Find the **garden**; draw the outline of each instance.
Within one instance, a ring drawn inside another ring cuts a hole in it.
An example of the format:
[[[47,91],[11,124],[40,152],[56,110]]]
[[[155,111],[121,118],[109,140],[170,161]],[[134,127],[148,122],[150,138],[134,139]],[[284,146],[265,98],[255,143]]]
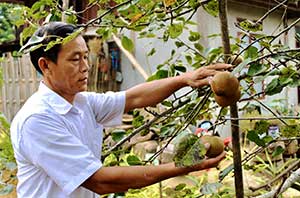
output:
[[[215,63],[224,62],[234,65],[229,74],[230,83],[224,85],[224,75],[220,78],[222,82],[218,84],[230,89],[225,93],[219,93],[213,84],[199,88],[188,88],[176,93],[156,106],[132,111],[123,116],[123,126],[105,129],[102,157],[104,166],[122,166],[159,164],[173,161],[177,164],[184,166],[200,163],[204,155],[200,140],[202,135],[219,136],[225,145],[226,157],[217,168],[192,173],[188,175],[170,179],[142,189],[133,189],[123,193],[101,195],[102,198],[136,198],[163,198],[190,198],[207,197],[224,198],[235,197],[239,198],[250,197],[262,198],[275,197],[300,197],[300,184],[299,135],[300,131],[299,120],[299,110],[297,106],[289,104],[289,95],[283,98],[277,97],[286,94],[288,89],[296,90],[300,83],[299,63],[300,59],[300,48],[289,45],[285,40],[290,34],[296,42],[300,41],[300,35],[292,32],[299,22],[300,18],[286,18],[288,10],[295,5],[298,5],[298,1],[274,1],[265,13],[255,20],[245,19],[237,21],[233,26],[240,31],[239,37],[233,36],[229,30],[228,10],[229,0],[165,0],[161,1],[143,0],[127,0],[109,1],[89,0],[87,7],[79,11],[69,5],[68,1],[38,0],[30,7],[22,7],[22,15],[12,23],[18,27],[24,27],[20,39],[20,45],[31,50],[40,46],[40,42],[43,38],[31,35],[41,22],[46,23],[50,21],[61,20],[78,25],[80,29],[76,33],[48,44],[47,49],[57,44],[66,42],[90,28],[96,28],[96,32],[103,41],[108,40],[117,35],[125,51],[132,53],[140,40],[158,41],[162,43],[171,43],[173,47],[162,63],[155,66],[155,71],[145,80],[150,81],[178,75],[185,72]],[[1,124],[0,151],[1,184],[0,197],[14,197],[17,180],[16,175],[17,169],[9,136],[9,123],[3,114],[0,118]],[[219,41],[217,46],[209,47],[202,44],[203,35],[194,29],[198,24],[195,17],[199,11],[204,12],[217,22],[219,31],[206,37],[209,42]],[[80,14],[94,6],[98,6],[97,16],[79,24]],[[264,31],[264,24],[275,12],[281,17],[277,26],[270,31]],[[176,158],[176,149],[183,138],[190,135],[194,137],[193,143],[188,141],[183,154]],[[160,55],[155,46],[146,53],[148,58],[154,58]],[[130,31],[138,35],[136,42],[128,35]],[[23,55],[19,52],[15,52],[15,57]],[[263,89],[256,87],[263,84]]]

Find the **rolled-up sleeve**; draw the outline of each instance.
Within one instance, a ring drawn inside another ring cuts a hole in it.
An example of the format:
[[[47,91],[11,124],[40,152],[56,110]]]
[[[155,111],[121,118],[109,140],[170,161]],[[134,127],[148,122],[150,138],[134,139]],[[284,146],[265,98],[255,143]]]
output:
[[[101,161],[93,155],[89,148],[85,145],[75,136],[69,132],[63,121],[58,118],[57,119],[43,115],[36,114],[29,117],[24,124],[22,128],[22,136],[20,146],[22,150],[34,165],[44,171],[65,193],[69,195],[102,166]]]

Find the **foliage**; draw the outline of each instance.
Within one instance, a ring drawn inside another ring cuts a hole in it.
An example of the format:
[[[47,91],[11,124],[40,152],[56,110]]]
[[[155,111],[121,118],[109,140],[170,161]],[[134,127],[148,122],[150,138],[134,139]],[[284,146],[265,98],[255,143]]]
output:
[[[195,165],[201,163],[205,157],[206,150],[203,143],[201,141],[199,137],[193,134],[186,134],[188,135],[182,137],[175,146],[175,155],[173,160],[174,160],[176,166],[181,167],[187,167]]]
[[[226,56],[223,52],[223,45],[215,46],[206,49],[199,40],[204,36],[194,30],[197,22],[191,20],[201,6],[211,16],[218,16],[219,8],[218,1],[214,0],[205,1],[189,0],[166,0],[162,1],[142,0],[117,0],[113,1],[103,0],[99,1],[91,0],[89,6],[96,3],[100,8],[97,17],[83,24],[77,24],[81,11],[75,11],[72,6],[66,10],[61,10],[60,1],[48,0],[39,0],[30,8],[23,8],[22,15],[15,23],[17,26],[26,25],[21,35],[21,43],[24,49],[31,50],[39,46],[44,38],[34,37],[29,38],[41,22],[61,20],[62,15],[67,15],[67,21],[76,24],[81,27],[80,32],[89,27],[97,27],[97,34],[105,40],[110,38],[114,35],[121,35],[121,42],[124,48],[131,52],[135,49],[134,42],[126,34],[128,30],[135,31],[139,39],[158,40],[163,44],[167,42],[174,45],[161,64],[156,66],[156,71],[149,77],[148,81],[177,76],[189,70],[199,68],[217,62],[227,62]],[[289,31],[292,27],[283,27],[279,30],[275,29],[273,34],[266,34],[263,30],[263,19],[255,21],[249,20],[242,20],[236,25],[242,32],[239,38],[230,37],[231,54],[241,55],[244,61],[233,69],[232,73],[239,77],[242,91],[242,101],[258,100],[260,96],[271,96],[281,93],[284,88],[300,86],[300,75],[299,70],[300,62],[299,49],[294,49],[278,41],[281,36]],[[192,125],[196,126],[198,119],[213,118],[217,126],[226,109],[219,108],[211,96],[210,87],[206,86],[200,89],[192,89],[181,95],[174,94],[174,97],[167,99],[161,103],[162,110],[148,113],[156,118],[149,120],[137,111],[133,113],[134,119],[133,123],[134,129],[126,131],[114,131],[112,136],[115,141],[121,140],[127,135],[133,134],[139,128],[146,127],[140,133],[147,134],[151,127],[157,129],[156,134],[160,140],[173,140],[184,130]],[[129,151],[116,148],[105,160],[104,164],[108,166],[142,164],[142,160]],[[261,147],[265,147],[274,139],[267,134],[270,122],[258,121],[252,129],[247,131],[247,139],[254,142]],[[194,163],[190,161],[189,156],[195,154],[194,150],[197,146],[189,148],[183,147],[188,152],[180,154],[180,158],[174,160],[181,166],[188,166]],[[59,43],[63,43],[75,37],[79,32],[64,39],[58,39],[47,45],[47,50]],[[258,83],[265,83],[265,90],[257,90],[254,85]],[[207,39],[220,39],[220,33],[209,35]],[[283,134],[290,135],[293,128],[282,128]],[[150,56],[156,56],[157,50],[153,48],[146,54]],[[189,145],[197,145],[197,140]],[[159,156],[159,151],[151,160]],[[188,35],[183,40],[183,35]],[[215,112],[221,112],[218,116]],[[184,193],[184,189],[178,193]],[[23,44],[28,40],[27,44]]]
[[[14,25],[14,22],[18,20],[21,16],[21,14],[20,10],[22,10],[22,6],[5,3],[0,3],[0,44],[3,43],[15,40],[16,39],[15,35],[16,33],[16,29]]]

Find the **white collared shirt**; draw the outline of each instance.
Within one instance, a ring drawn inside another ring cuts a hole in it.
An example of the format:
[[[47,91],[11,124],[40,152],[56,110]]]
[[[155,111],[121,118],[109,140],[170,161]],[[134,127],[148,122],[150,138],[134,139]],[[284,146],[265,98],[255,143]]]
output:
[[[80,186],[83,182],[98,170],[102,165],[100,160],[102,144],[102,138],[103,126],[111,126],[120,124],[125,105],[125,92],[100,94],[89,92],[83,92],[76,94],[73,105],[47,87],[44,83],[41,83],[37,92],[29,98],[15,117],[11,125],[11,137],[17,163],[18,167],[18,181],[17,192],[19,198],[94,198],[100,196]]]

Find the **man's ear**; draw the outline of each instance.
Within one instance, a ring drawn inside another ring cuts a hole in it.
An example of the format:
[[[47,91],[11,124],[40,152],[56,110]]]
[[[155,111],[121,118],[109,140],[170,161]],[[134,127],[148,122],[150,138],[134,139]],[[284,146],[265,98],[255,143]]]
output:
[[[49,65],[50,61],[48,59],[44,57],[40,57],[38,61],[38,64],[41,70],[44,75],[48,74],[50,72]]]

